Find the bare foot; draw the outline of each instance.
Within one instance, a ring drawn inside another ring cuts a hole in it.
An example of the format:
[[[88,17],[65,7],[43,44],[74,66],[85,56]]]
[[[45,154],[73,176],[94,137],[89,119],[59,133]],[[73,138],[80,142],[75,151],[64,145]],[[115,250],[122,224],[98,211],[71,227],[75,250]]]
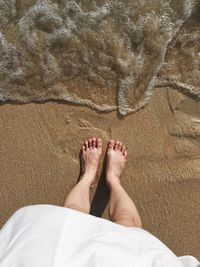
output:
[[[85,141],[82,147],[82,153],[81,157],[82,163],[82,171],[81,169],[82,174],[79,180],[83,179],[86,180],[92,185],[94,184],[97,170],[100,157],[102,153],[102,141],[100,138],[96,138],[94,137]]]
[[[125,146],[123,146],[122,142],[118,141],[110,140],[108,144],[107,154],[106,171],[106,180],[108,187],[112,186],[113,183],[120,183],[120,177],[125,166],[126,161],[127,157],[127,152],[125,148]]]

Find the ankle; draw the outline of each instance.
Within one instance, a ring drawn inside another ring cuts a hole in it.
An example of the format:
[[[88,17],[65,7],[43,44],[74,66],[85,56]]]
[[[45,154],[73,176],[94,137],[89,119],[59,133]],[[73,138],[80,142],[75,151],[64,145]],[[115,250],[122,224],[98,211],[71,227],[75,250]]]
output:
[[[106,183],[109,189],[112,190],[112,189],[121,187],[121,182],[119,177],[117,176],[112,175],[112,176],[107,175],[106,178]]]
[[[83,175],[87,175],[92,176],[92,175],[96,176],[97,170],[97,166],[90,166],[86,167],[83,171]]]
[[[85,171],[81,176],[80,175],[79,182],[82,181],[84,183],[91,185],[94,181],[96,177],[96,172],[95,172],[91,170],[89,170]]]

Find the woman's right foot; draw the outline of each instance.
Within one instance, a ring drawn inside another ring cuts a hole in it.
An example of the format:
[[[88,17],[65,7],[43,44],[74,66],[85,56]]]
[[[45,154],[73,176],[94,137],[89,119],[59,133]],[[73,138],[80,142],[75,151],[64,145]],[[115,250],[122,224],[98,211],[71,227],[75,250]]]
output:
[[[110,140],[108,144],[107,152],[106,171],[106,182],[109,188],[113,186],[112,185],[117,183],[120,184],[120,177],[125,166],[125,165],[127,158],[127,151],[124,145],[119,141]]]

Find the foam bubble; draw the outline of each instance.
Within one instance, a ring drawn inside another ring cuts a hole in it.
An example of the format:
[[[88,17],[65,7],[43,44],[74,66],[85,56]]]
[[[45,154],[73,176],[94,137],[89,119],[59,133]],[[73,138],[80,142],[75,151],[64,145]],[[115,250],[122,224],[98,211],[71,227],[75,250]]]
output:
[[[4,29],[9,22],[13,22],[12,21],[15,17],[17,13],[16,8],[16,0],[0,0],[0,29]]]

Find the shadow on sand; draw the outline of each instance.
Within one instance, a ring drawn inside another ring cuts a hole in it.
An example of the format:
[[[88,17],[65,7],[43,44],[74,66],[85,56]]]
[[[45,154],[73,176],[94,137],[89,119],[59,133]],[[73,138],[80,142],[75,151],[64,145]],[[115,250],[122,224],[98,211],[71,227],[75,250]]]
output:
[[[101,217],[108,203],[109,199],[109,191],[106,185],[105,179],[106,171],[106,158],[105,156],[103,163],[102,171],[100,177],[98,184],[93,200],[91,204],[90,214],[99,217]]]

